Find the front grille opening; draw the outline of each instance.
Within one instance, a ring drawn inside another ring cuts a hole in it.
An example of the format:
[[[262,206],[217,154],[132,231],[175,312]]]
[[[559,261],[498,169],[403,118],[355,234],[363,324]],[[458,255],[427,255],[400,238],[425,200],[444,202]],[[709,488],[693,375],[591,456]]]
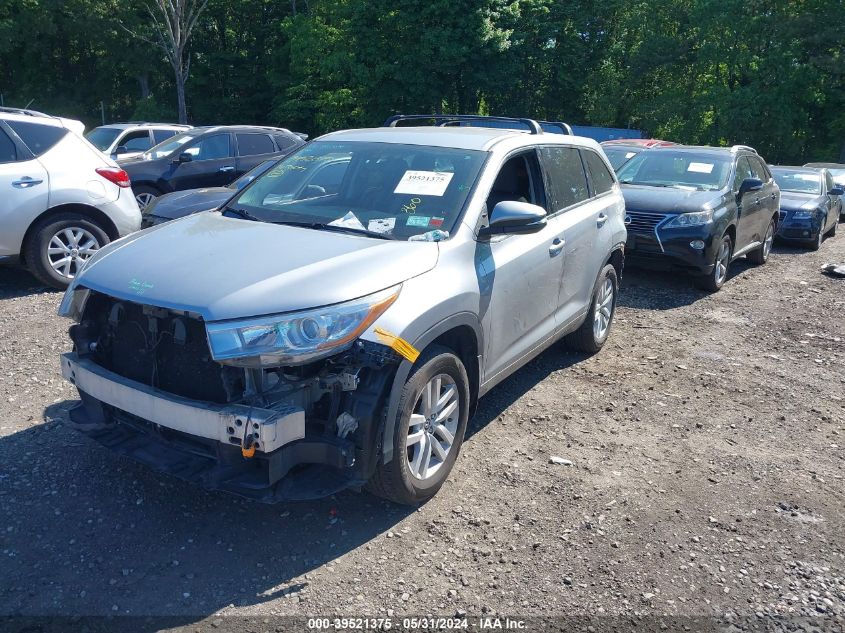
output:
[[[218,364],[211,357],[203,322],[199,319],[110,297],[100,293],[92,293],[87,302],[82,321],[92,329],[96,343],[91,350],[93,358],[100,366],[124,377],[172,394],[192,399],[222,404],[231,402],[241,397],[245,388],[243,370]]]
[[[643,234],[653,234],[656,227],[666,218],[667,214],[635,211],[628,211],[627,216],[626,227],[629,232]]]

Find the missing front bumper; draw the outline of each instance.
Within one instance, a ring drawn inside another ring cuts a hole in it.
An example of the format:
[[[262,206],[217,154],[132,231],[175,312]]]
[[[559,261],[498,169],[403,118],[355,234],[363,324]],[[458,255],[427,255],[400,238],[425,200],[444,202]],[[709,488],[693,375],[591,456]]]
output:
[[[335,437],[305,438],[304,413],[300,410],[280,412],[239,405],[219,405],[200,403],[161,392],[117,375],[72,353],[62,355],[62,374],[80,390],[82,402],[70,411],[69,424],[113,451],[138,461],[153,469],[196,483],[207,489],[226,491],[263,502],[320,498],[348,487],[363,484],[353,442]],[[257,450],[253,458],[243,458],[239,438],[232,438],[231,430],[242,428],[244,424],[259,435]]]

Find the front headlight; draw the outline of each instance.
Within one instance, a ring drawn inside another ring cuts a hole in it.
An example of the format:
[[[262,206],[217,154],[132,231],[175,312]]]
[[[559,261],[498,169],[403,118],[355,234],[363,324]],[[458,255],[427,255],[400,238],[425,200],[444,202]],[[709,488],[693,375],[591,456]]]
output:
[[[666,224],[663,226],[667,228],[674,228],[698,226],[706,224],[712,220],[713,214],[713,209],[710,210],[687,213],[682,213],[676,216]]]
[[[302,364],[332,355],[350,347],[353,343],[396,299],[401,289],[400,285],[352,301],[300,312],[256,318],[247,320],[206,324],[206,329],[212,356],[216,361],[243,367],[258,367]]]
[[[810,219],[815,215],[815,210],[798,210],[792,213],[792,219],[796,219],[800,220],[805,219]]]

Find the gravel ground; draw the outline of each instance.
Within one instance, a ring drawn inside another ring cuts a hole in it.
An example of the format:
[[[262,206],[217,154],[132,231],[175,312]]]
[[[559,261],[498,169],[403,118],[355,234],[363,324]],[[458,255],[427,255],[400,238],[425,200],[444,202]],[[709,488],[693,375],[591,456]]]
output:
[[[698,292],[684,277],[628,270],[612,336],[602,353],[588,359],[555,346],[482,399],[454,473],[436,498],[417,510],[393,506],[365,494],[346,493],[314,503],[266,506],[195,488],[119,458],[63,426],[60,421],[76,392],[58,376],[57,355],[69,348],[65,322],[54,315],[60,294],[41,288],[22,271],[0,269],[0,615],[168,615],[187,630],[217,630],[232,615],[267,618],[277,615],[337,614],[399,617],[404,614],[643,616],[744,618],[782,615],[822,617],[823,628],[843,625],[845,608],[845,282],[820,275],[821,263],[845,260],[845,236],[828,240],[817,253],[779,247],[763,269],[735,263],[732,278],[715,296]]]

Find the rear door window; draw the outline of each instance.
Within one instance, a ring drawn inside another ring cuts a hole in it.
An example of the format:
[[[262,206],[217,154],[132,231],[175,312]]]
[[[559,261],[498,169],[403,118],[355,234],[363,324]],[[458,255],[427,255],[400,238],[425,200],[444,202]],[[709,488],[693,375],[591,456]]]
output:
[[[614,183],[614,179],[604,162],[596,153],[590,150],[582,150],[582,156],[584,159],[589,173],[592,195],[597,196],[612,190]]]
[[[7,121],[7,123],[35,156],[41,156],[57,144],[69,131],[63,127],[20,121]]]
[[[270,136],[266,134],[250,133],[237,134],[238,154],[241,156],[248,156],[274,153],[276,149]]]
[[[154,129],[153,132],[154,142],[156,145],[170,138],[176,134],[176,131],[172,130],[160,129]]]
[[[17,162],[17,152],[16,147],[9,136],[8,136],[4,130],[0,129],[0,164],[4,163]]]
[[[556,212],[588,199],[589,195],[586,175],[579,151],[575,148],[567,147],[548,147],[540,149],[548,182],[548,188],[551,199],[551,209],[552,213]]]

